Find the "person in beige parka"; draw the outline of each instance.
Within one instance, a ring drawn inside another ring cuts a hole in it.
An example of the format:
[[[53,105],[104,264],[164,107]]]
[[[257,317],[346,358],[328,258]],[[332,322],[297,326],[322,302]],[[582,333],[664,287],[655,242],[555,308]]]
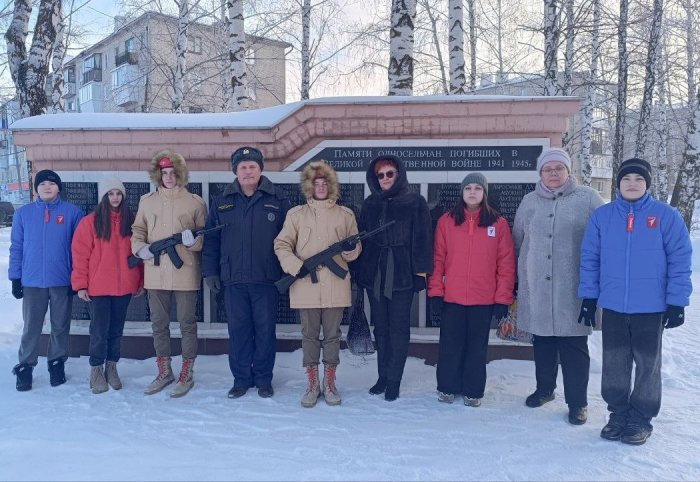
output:
[[[307,200],[306,204],[291,209],[288,213],[282,230],[274,241],[274,250],[284,271],[299,278],[290,288],[290,307],[299,310],[302,327],[303,366],[307,369],[308,387],[301,402],[304,407],[313,407],[321,393],[329,405],[341,404],[341,398],[335,385],[336,368],[339,363],[340,329],[344,308],[351,306],[351,286],[349,273],[343,280],[322,265],[317,271],[318,283],[313,283],[308,272],[303,266],[303,261],[335,243],[358,233],[357,223],[352,210],[337,204],[340,191],[336,173],[325,161],[316,161],[308,164],[302,172],[300,187]],[[343,247],[344,251],[333,258],[342,268],[348,269],[347,263],[356,259],[361,251],[361,244],[349,241]],[[321,345],[323,349],[324,377],[322,391],[319,382],[318,369]],[[319,334],[323,327],[323,341],[319,341]]]
[[[197,351],[197,335],[196,312],[197,298],[201,280],[200,254],[203,244],[202,236],[194,237],[193,232],[204,227],[208,210],[202,198],[186,189],[189,175],[185,160],[180,154],[170,151],[161,151],[152,159],[149,174],[157,189],[141,198],[132,230],[132,252],[145,261],[144,288],[148,290],[148,299],[153,331],[154,345],[157,357],[158,374],[154,380],[143,392],[148,395],[157,393],[175,380],[171,367],[171,353],[169,324],[171,316],[171,300],[175,299],[177,316],[182,336],[182,369],[176,385],[170,395],[174,397],[184,396],[193,386],[193,366]],[[182,244],[175,247],[184,264],[177,270],[166,253],[161,253],[159,266],[155,266],[152,253],[148,249],[151,243],[167,238],[178,233],[182,233]]]

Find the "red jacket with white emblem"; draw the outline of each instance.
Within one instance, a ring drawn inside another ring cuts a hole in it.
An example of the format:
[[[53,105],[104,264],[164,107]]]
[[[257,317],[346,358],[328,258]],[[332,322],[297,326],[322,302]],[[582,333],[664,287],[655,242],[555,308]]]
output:
[[[444,301],[466,306],[499,304],[510,305],[513,301],[513,291],[515,276],[515,261],[514,246],[507,220],[500,216],[491,227],[478,227],[480,210],[475,212],[465,211],[466,221],[461,225],[456,227],[454,219],[448,212],[439,219],[435,235],[434,254],[434,269],[428,283],[428,297],[443,297]]]
[[[119,214],[111,213],[111,236],[109,241],[97,238],[95,227],[95,214],[93,213],[82,219],[74,235],[72,245],[72,256],[73,266],[71,280],[73,290],[88,289],[88,296],[123,296],[129,294],[136,294],[143,285],[143,264],[131,270],[126,262],[131,254],[131,236],[122,237],[120,233],[121,221]]]

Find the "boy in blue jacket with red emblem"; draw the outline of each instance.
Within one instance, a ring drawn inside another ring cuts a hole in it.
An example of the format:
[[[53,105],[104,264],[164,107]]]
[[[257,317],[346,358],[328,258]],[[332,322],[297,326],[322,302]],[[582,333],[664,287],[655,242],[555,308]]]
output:
[[[32,372],[38,361],[40,339],[45,315],[50,304],[51,333],[48,346],[48,365],[51,387],[65,383],[64,363],[68,358],[69,336],[72,304],[71,271],[72,266],[71,247],[73,235],[84,214],[81,209],[69,202],[60,199],[59,194],[62,189],[61,179],[53,170],[41,170],[35,177],[34,185],[38,200],[19,209],[13,218],[9,263],[9,278],[12,283],[12,293],[15,298],[23,300],[24,327],[19,350],[19,363],[12,369],[17,378],[16,387],[17,391],[29,391],[32,387]]]
[[[618,199],[597,209],[592,215],[583,239],[578,296],[583,299],[579,321],[594,326],[596,305],[603,308],[603,342],[602,397],[608,405],[611,417],[599,435],[606,440],[619,440],[627,444],[642,445],[652,433],[651,419],[659,414],[661,402],[661,359],[663,330],[681,326],[684,321],[684,307],[688,305],[691,292],[691,266],[692,250],[688,231],[678,210],[651,197],[647,191],[651,182],[651,165],[643,159],[632,158],[622,163],[617,177]],[[633,362],[635,366],[634,384],[630,394]]]

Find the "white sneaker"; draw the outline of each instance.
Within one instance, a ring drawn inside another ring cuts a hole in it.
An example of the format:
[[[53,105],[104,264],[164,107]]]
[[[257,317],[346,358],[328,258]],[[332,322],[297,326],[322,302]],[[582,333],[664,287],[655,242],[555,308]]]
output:
[[[464,402],[465,406],[475,407],[479,407],[481,404],[481,399],[479,398],[471,398],[464,396]]]
[[[439,391],[438,392],[438,401],[441,402],[445,403],[452,404],[454,400],[454,394],[450,394]]]

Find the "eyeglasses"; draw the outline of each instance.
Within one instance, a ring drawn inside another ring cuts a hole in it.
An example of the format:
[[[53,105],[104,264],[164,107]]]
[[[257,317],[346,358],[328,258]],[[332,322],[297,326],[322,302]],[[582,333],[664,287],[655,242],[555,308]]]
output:
[[[566,170],[566,167],[562,166],[558,166],[560,167],[552,168],[545,168],[541,170],[542,174],[546,175],[550,175],[554,173],[559,174]]]
[[[390,170],[385,173],[383,172],[378,172],[377,175],[378,180],[383,180],[385,176],[388,179],[392,179],[397,172],[398,171],[392,170]]]

